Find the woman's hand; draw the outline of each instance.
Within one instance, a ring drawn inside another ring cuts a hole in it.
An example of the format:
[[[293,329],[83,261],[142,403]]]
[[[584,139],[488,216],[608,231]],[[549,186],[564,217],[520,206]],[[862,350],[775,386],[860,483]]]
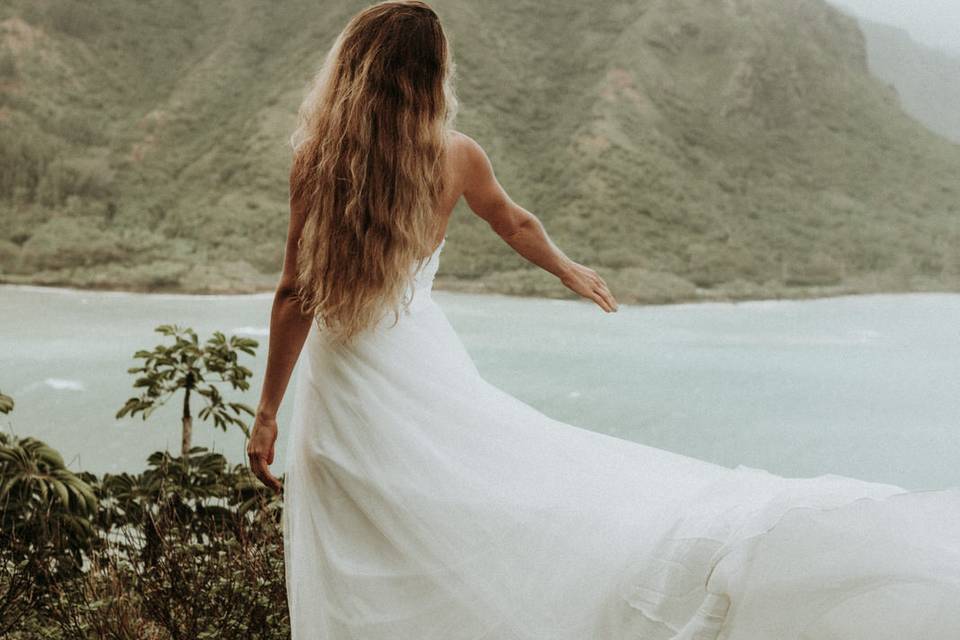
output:
[[[618,308],[618,304],[609,289],[605,281],[593,270],[572,261],[560,279],[564,286],[581,296],[594,302],[606,312],[615,312]]]
[[[278,431],[277,423],[274,417],[262,416],[258,413],[247,446],[247,453],[251,470],[257,478],[278,494],[281,490],[281,482],[270,472],[269,465],[274,462],[275,447]]]

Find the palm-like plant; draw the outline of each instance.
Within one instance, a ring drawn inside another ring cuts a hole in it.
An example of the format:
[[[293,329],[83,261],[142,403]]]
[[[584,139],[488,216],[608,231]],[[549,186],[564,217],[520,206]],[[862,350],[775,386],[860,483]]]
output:
[[[76,575],[82,566],[84,552],[90,550],[97,539],[91,520],[97,509],[97,501],[89,484],[66,468],[60,454],[41,441],[31,438],[17,438],[0,432],[0,638],[33,613],[48,593],[47,587],[61,579]],[[2,395],[0,407],[6,414],[13,408],[13,400]]]
[[[204,399],[204,404],[198,415],[201,420],[212,419],[215,426],[225,431],[230,424],[236,426],[249,436],[248,426],[242,418],[243,414],[254,416],[254,410],[244,403],[226,401],[222,396],[218,385],[227,385],[236,390],[247,391],[252,371],[238,362],[240,352],[254,356],[258,341],[236,336],[227,337],[219,331],[201,345],[195,330],[174,325],[160,325],[154,331],[173,339],[173,344],[158,344],[152,351],[138,350],[133,357],[144,361],[143,365],[127,369],[130,374],[139,374],[133,387],[144,389],[140,396],[130,398],[116,414],[117,418],[140,414],[144,421],[155,410],[170,400],[177,391],[183,389],[181,454],[186,457],[191,451],[192,431],[191,399],[194,392]]]
[[[0,433],[0,571],[0,637],[15,628],[46,602],[54,586],[75,578],[82,570],[84,558],[99,542],[93,523],[98,504],[92,489],[84,480],[67,469],[60,454],[41,441],[31,438],[19,439]]]
[[[14,406],[14,402],[12,398],[0,392],[0,413],[5,414],[9,413],[13,410]]]
[[[68,469],[59,453],[41,441],[29,437],[20,439],[0,434],[0,530],[0,538],[5,544],[14,538],[38,545],[56,539],[64,543],[71,552],[80,552],[94,535],[90,519],[97,511],[97,499],[90,485]]]
[[[187,456],[175,457],[166,452],[155,452],[148,459],[148,469],[136,476],[125,473],[117,475],[107,474],[102,481],[103,494],[110,499],[111,510],[109,526],[142,523],[156,516],[159,509],[174,507],[183,520],[200,531],[211,521],[225,521],[243,517],[251,510],[268,503],[273,494],[265,489],[242,464],[230,466],[222,454],[211,452],[202,447],[193,447]]]
[[[175,544],[201,544],[227,534],[241,536],[252,527],[268,519],[279,524],[281,503],[279,497],[256,480],[244,465],[229,465],[225,457],[200,447],[194,447],[187,456],[174,457],[167,452],[156,452],[149,457],[147,470],[139,474],[106,475],[98,486],[101,497],[100,524],[104,531],[114,531],[126,558],[137,558],[148,563],[156,561]]]

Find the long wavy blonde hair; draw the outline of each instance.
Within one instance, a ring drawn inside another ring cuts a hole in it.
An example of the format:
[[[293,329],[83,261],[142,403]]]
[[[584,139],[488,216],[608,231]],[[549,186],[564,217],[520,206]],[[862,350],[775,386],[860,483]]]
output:
[[[426,3],[414,0],[380,2],[357,13],[336,39],[298,112],[298,126],[291,139],[294,152],[290,197],[303,202],[307,213],[297,253],[297,294],[302,309],[339,340],[349,342],[392,309],[397,319],[401,306],[409,305],[408,289],[414,265],[418,269],[431,252],[437,233],[436,203],[443,188],[442,162],[447,136],[458,106],[453,87],[454,66],[448,42],[436,13]]]

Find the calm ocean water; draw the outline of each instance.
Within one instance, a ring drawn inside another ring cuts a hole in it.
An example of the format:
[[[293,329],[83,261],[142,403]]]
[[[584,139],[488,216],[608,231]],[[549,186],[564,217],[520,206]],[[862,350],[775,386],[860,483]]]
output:
[[[918,489],[960,486],[960,295],[936,294],[861,296],[816,300],[622,307],[618,314],[606,315],[587,303],[439,292],[435,294],[486,379],[554,418],[583,427],[731,466],[743,464],[794,477],[836,473]],[[151,450],[179,447],[179,423],[174,405],[147,420],[114,420],[114,413],[132,393],[132,353],[160,342],[151,329],[162,322],[193,326],[204,339],[214,329],[261,339],[253,389],[243,400],[255,406],[265,359],[271,295],[229,296],[151,295],[0,286],[0,389],[17,400],[15,413],[0,418],[0,428],[42,438],[60,450],[75,468],[99,472],[141,469]],[[196,424],[196,443],[216,448],[235,461],[243,461],[243,436]],[[281,441],[290,406],[289,396],[280,414]],[[282,455],[274,466],[282,471]]]

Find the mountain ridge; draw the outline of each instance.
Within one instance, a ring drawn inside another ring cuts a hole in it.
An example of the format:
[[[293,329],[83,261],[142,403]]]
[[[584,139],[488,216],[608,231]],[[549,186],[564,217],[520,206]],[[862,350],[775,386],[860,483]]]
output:
[[[781,4],[771,0],[601,2],[588,8],[578,3],[435,1],[451,37],[462,105],[457,127],[480,141],[490,154],[499,178],[515,200],[537,213],[570,257],[599,268],[624,302],[818,295],[880,290],[960,290],[959,146],[941,140],[903,113],[896,92],[869,75],[865,41],[854,19],[818,0]],[[256,0],[184,4],[156,0],[131,7],[95,2],[80,13],[66,0],[14,1],[0,18],[0,141],[0,281],[148,290],[215,291],[266,290],[274,286],[286,224],[287,143],[298,102],[336,32],[362,3],[337,1],[320,8],[301,0],[280,7]],[[437,286],[464,290],[563,296],[563,287],[516,256],[460,203],[453,219]],[[32,37],[33,49],[10,45]]]

